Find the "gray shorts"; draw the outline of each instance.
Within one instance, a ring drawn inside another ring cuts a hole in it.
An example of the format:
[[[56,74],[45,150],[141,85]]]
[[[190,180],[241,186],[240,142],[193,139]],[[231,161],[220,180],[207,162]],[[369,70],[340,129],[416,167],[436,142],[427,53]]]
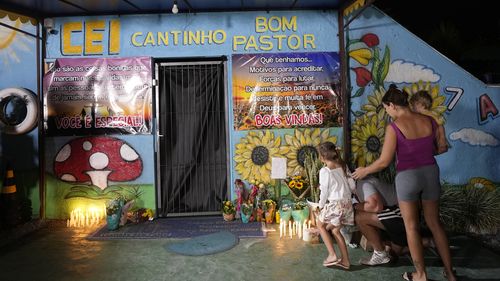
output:
[[[412,169],[410,169],[398,172],[395,178],[396,193],[399,201],[406,201],[429,200],[437,201],[440,198],[441,188],[439,176],[439,168],[436,164],[435,164]]]

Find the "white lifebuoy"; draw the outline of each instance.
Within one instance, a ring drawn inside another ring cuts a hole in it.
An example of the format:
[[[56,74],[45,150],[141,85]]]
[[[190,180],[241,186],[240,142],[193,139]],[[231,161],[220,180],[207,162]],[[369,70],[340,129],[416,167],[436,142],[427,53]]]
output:
[[[8,88],[0,90],[0,130],[5,133],[15,135],[22,134],[26,133],[30,131],[37,125],[38,117],[38,100],[36,95],[32,92],[26,89],[22,88]],[[7,106],[13,98],[19,98],[23,100],[26,107],[26,115],[23,120],[15,124],[10,124],[7,119],[6,114]]]

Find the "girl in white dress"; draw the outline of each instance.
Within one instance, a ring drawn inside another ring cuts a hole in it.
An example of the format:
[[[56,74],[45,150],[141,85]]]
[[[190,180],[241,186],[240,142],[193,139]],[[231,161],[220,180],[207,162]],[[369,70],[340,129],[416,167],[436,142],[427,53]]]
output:
[[[320,193],[320,199],[319,204],[320,212],[318,218],[318,226],[322,238],[328,251],[328,256],[323,263],[324,267],[335,266],[345,269],[350,269],[350,262],[345,241],[343,236],[340,231],[343,226],[348,225],[354,225],[354,212],[352,206],[351,196],[355,189],[354,179],[350,178],[348,169],[336,148],[335,144],[331,142],[324,142],[319,145],[319,153],[320,159],[325,165],[320,171],[319,175]],[[340,259],[334,249],[332,238],[330,234],[330,229],[338,245],[340,252]]]

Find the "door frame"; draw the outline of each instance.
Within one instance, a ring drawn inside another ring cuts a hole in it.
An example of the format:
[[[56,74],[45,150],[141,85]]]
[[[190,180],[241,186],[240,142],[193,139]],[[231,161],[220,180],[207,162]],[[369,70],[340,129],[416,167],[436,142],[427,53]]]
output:
[[[176,65],[198,65],[223,63],[223,84],[224,95],[222,96],[224,105],[224,113],[226,129],[225,135],[226,145],[226,160],[227,194],[231,197],[231,187],[232,185],[230,179],[231,164],[230,157],[230,143],[229,130],[232,128],[229,125],[229,112],[227,60],[227,56],[222,56],[218,57],[199,57],[177,58],[153,58],[153,65],[155,70],[153,74],[153,83],[154,87],[153,102],[154,113],[153,120],[154,148],[155,175],[156,217],[163,217],[160,211],[162,204],[162,195],[163,187],[161,186],[160,143],[160,138],[163,137],[160,133],[160,101],[159,103],[160,84],[158,79],[159,75],[159,67],[166,64],[175,66]],[[221,213],[213,211],[211,212],[169,213],[166,217],[198,216],[203,215],[215,215]]]

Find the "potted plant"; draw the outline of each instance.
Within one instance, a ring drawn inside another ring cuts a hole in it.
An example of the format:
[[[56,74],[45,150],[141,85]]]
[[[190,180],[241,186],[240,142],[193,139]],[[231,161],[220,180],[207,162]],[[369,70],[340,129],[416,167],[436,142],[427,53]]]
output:
[[[297,200],[293,205],[292,216],[295,222],[302,223],[308,219],[309,215],[309,208],[307,202],[303,200]]]
[[[241,205],[241,218],[243,223],[247,223],[249,222],[253,212],[253,205],[247,202],[246,202]]]
[[[223,200],[223,205],[222,209],[223,217],[225,221],[230,221],[234,220],[236,211],[235,205],[232,201],[228,200],[224,201]]]

